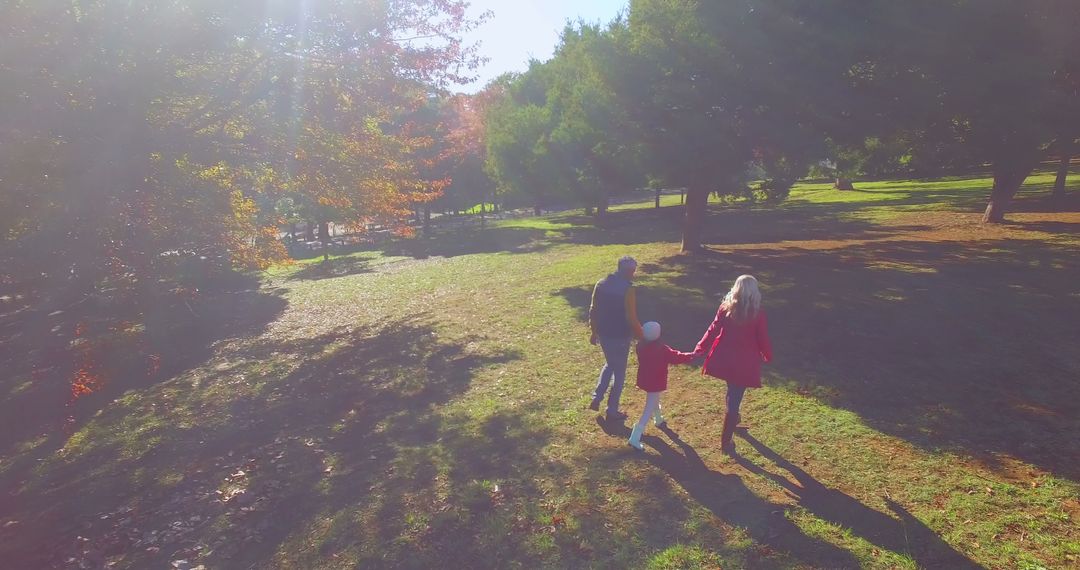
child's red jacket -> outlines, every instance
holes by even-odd
[[[694,358],[694,354],[675,350],[657,339],[651,342],[639,342],[636,349],[638,359],[637,386],[647,392],[661,392],[667,389],[668,365],[688,362]]]

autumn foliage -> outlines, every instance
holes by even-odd
[[[433,200],[449,181],[431,163],[430,149],[440,144],[431,133],[419,133],[410,124],[417,110],[450,85],[467,80],[477,61],[474,47],[463,44],[459,36],[476,23],[466,16],[467,3],[458,0],[272,1],[212,2],[208,0],[74,3],[49,0],[8,4],[0,9],[0,32],[3,36],[0,135],[0,227],[9,279],[65,275],[65,284],[84,294],[114,278],[156,283],[185,259],[200,259],[225,267],[263,267],[286,256],[278,234],[284,214],[275,207],[286,197],[300,219],[315,224],[331,221],[362,231],[376,225],[407,233],[404,221],[416,203]]]

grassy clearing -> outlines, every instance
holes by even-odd
[[[486,203],[478,203],[463,211],[464,214],[473,214],[478,215],[483,211],[489,213],[494,212],[494,204],[484,202]]]
[[[805,184],[778,210],[734,204],[710,212],[707,254],[678,256],[679,208],[652,209],[652,201],[618,206],[599,227],[583,216],[564,214],[502,221],[483,232],[446,236],[271,270],[259,294],[281,301],[278,309],[220,339],[203,358],[159,382],[134,386],[103,401],[67,436],[33,434],[0,456],[0,478],[11,494],[0,513],[0,560],[37,561],[43,545],[63,541],[60,551],[84,557],[91,548],[121,568],[158,567],[180,558],[217,567],[347,568],[362,567],[715,567],[1053,568],[1074,566],[1080,556],[1078,431],[1080,215],[1039,213],[1041,178],[1005,228],[975,225],[988,180],[860,183],[858,193]],[[646,431],[644,456],[627,448],[627,427],[602,424],[585,407],[601,357],[586,341],[585,318],[591,286],[625,252],[641,261],[640,314],[664,323],[667,342],[686,350],[697,340],[733,278],[748,270],[762,279],[778,359],[767,369],[766,388],[749,393],[744,407],[751,428],[736,439],[741,457],[723,458],[718,443],[723,386],[688,366],[675,368],[665,404],[673,432]],[[628,385],[622,407],[633,415],[643,406],[643,394]],[[33,395],[20,388],[7,402]],[[68,548],[76,534],[89,540]]]

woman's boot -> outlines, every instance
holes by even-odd
[[[733,455],[735,451],[733,440],[734,431],[740,420],[739,414],[727,413],[724,418],[721,437],[721,451],[726,455]]]

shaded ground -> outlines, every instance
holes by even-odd
[[[939,182],[865,184],[859,193],[837,195],[822,186],[799,189],[785,208],[772,210],[736,204],[710,211],[704,256],[676,255],[679,209],[620,206],[601,224],[569,214],[508,221],[488,230],[390,244],[341,258],[273,270],[261,286],[244,282],[147,315],[145,328],[90,335],[115,344],[84,343],[55,325],[80,321],[72,316],[8,311],[0,318],[6,375],[0,386],[0,560],[15,567],[146,568],[205,564],[208,568],[503,567],[1067,567],[1080,555],[1076,531],[1080,347],[1080,218],[1078,213],[1045,213],[1034,195],[1005,228],[981,228],[971,179]],[[665,403],[673,430],[647,432],[645,455],[626,447],[627,427],[597,422],[584,406],[599,360],[582,326],[591,286],[623,252],[641,259],[640,316],[663,321],[667,343],[689,349],[735,276],[748,271],[762,278],[777,357],[762,389],[747,396],[748,431],[739,433],[740,456],[730,461],[718,455],[718,417],[724,388],[688,367],[676,367]],[[108,355],[93,390],[72,400],[72,385],[87,355]],[[121,358],[124,340],[139,339],[156,360]],[[641,394],[628,386],[623,407],[632,414],[641,408]]]
[[[932,449],[951,448],[994,464],[998,454],[1022,460],[1069,479],[1080,479],[1080,437],[1075,420],[1080,412],[1080,387],[1075,380],[1080,363],[1080,327],[1080,300],[1077,279],[1080,263],[1075,247],[1057,246],[1034,240],[928,241],[908,238],[853,244],[833,243],[784,248],[718,249],[698,260],[671,259],[680,277],[672,280],[673,285],[721,294],[726,286],[709,276],[754,272],[769,285],[769,316],[777,342],[788,349],[771,367],[783,378],[796,379],[793,388],[809,392],[830,404],[855,411],[873,427]]]

